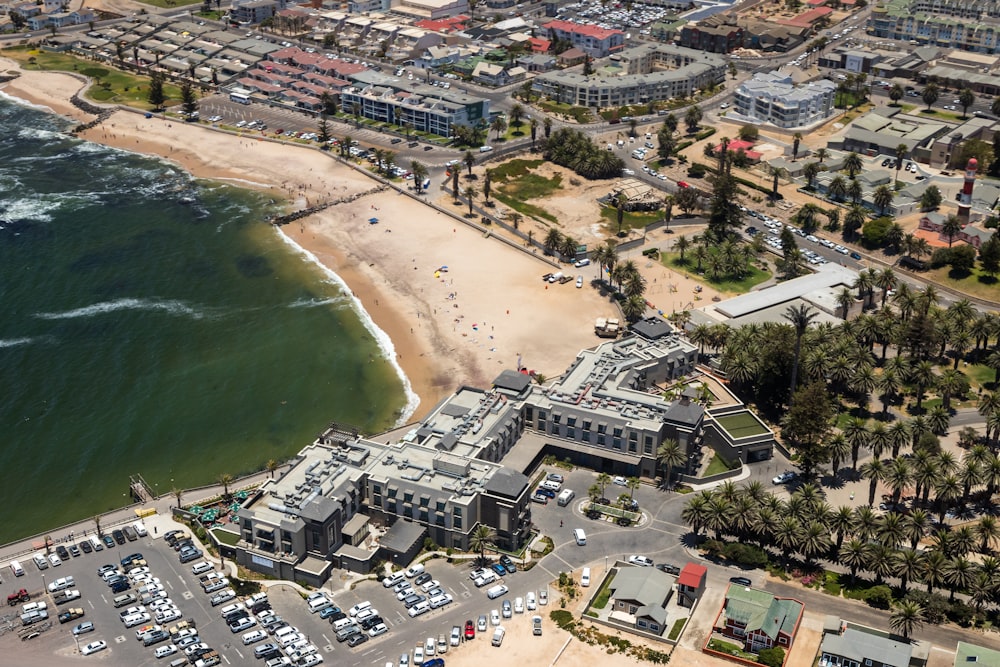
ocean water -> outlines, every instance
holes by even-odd
[[[260,194],[213,182],[197,181],[170,164],[70,138],[63,119],[0,98],[0,470],[1,544],[127,504],[129,474],[139,473],[159,492],[214,482],[221,473],[239,474],[261,468],[267,460],[291,457],[332,420],[353,425],[370,434],[391,426],[406,414],[412,398],[386,337],[375,328],[341,284],[264,221],[272,204]]]

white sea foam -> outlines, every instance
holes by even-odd
[[[18,130],[17,135],[19,138],[26,139],[35,139],[46,140],[46,141],[54,139],[66,139],[67,135],[55,131],[39,128],[26,127]]]
[[[0,99],[26,107],[51,113],[56,113],[53,109],[47,106],[35,104],[27,100],[6,93],[0,90]]]
[[[0,339],[0,349],[25,345],[32,343],[34,339],[30,337],[21,337],[23,338],[4,339]]]
[[[328,298],[320,298],[300,299],[293,302],[288,305],[289,308],[307,308],[318,307],[328,305],[349,303],[348,301],[341,297],[332,297]]]
[[[185,316],[195,319],[202,319],[204,314],[177,300],[123,298],[117,300],[102,302],[71,310],[58,312],[45,312],[35,313],[35,317],[48,320],[71,319],[86,317],[126,310],[162,311],[172,315]]]
[[[28,220],[46,222],[51,220],[50,212],[59,207],[59,201],[48,200],[35,197],[33,198],[6,200],[0,201],[0,222],[14,222]]]
[[[359,299],[353,295],[349,287],[340,276],[321,263],[314,254],[299,245],[284,233],[280,227],[276,227],[279,238],[295,251],[303,256],[320,268],[329,279],[340,287],[344,295],[359,315],[362,322],[376,340],[385,357],[395,370],[403,385],[406,398],[406,402],[396,426],[404,425],[415,411],[420,399],[413,391],[411,383],[402,368],[398,363],[394,345],[390,337],[382,329],[378,327],[364,308]]]

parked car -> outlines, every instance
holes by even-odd
[[[735,576],[730,578],[730,582],[737,585],[750,587],[752,585],[752,581],[746,577]]]
[[[792,481],[796,478],[796,473],[792,471],[786,471],[772,478],[772,482],[777,485],[790,483]]]

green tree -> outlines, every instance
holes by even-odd
[[[689,134],[696,133],[703,116],[701,109],[696,105],[691,105],[686,111],[684,121]]]
[[[843,167],[848,173],[850,178],[854,179],[859,172],[863,169],[863,162],[860,156],[857,152],[852,151],[844,158]]]
[[[942,233],[948,237],[949,248],[951,248],[953,243],[954,238],[962,229],[962,224],[957,215],[949,214],[942,224]]]
[[[793,356],[793,363],[790,384],[789,394],[794,396],[796,389],[797,376],[801,353],[801,345],[802,339],[806,331],[818,314],[808,306],[800,303],[800,305],[789,306],[783,314],[783,316],[792,326],[795,332],[795,344]]]
[[[877,187],[873,195],[873,203],[879,210],[882,215],[886,215],[888,209],[892,202],[894,194],[891,188],[887,185],[882,185]]]
[[[160,110],[166,100],[164,89],[164,75],[158,71],[153,73],[150,82],[148,97],[148,101],[154,110]]]
[[[320,115],[317,130],[317,140],[323,150],[329,149],[328,142],[330,141],[331,137],[328,120],[325,113]]]
[[[923,102],[927,105],[927,109],[930,110],[931,106],[939,99],[939,88],[936,83],[930,82],[924,89],[921,96]]]
[[[672,478],[674,469],[683,466],[686,461],[686,457],[677,440],[672,438],[667,438],[658,446],[656,454],[657,461],[665,470],[665,480],[668,488],[672,487]]]
[[[892,101],[893,105],[898,105],[899,101],[904,97],[904,90],[902,85],[896,82],[892,87],[889,92],[889,96]]]
[[[972,90],[967,87],[962,89],[958,97],[959,103],[963,109],[963,117],[967,117],[967,109],[974,104],[976,97]]]
[[[497,534],[494,529],[487,525],[480,523],[474,530],[469,540],[470,549],[479,553],[479,563],[486,563],[485,550],[494,546]]]
[[[814,187],[814,181],[820,170],[818,162],[808,162],[803,168],[803,174],[806,179],[807,187],[811,189]]]
[[[938,187],[934,185],[929,185],[924,191],[921,196],[920,205],[922,211],[927,211],[936,210],[942,202],[942,196]]]
[[[793,144],[792,149],[793,157],[793,161],[796,161],[800,146],[801,141],[803,137],[800,132],[796,132],[793,136]]]
[[[760,663],[768,667],[782,667],[785,659],[785,650],[779,646],[774,647],[763,649],[758,652],[757,659]]]
[[[792,395],[791,406],[782,421],[782,433],[788,442],[792,444],[799,456],[798,464],[801,469],[803,478],[808,481],[813,479],[818,469],[830,462],[831,452],[827,437],[830,431],[834,413],[825,384],[820,382],[814,382],[804,386]]]
[[[983,272],[993,278],[1000,272],[1000,234],[994,233],[987,242],[981,245],[979,251],[979,258]]]

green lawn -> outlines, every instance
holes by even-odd
[[[586,107],[581,107],[548,101],[541,101],[537,103],[544,111],[554,114],[566,115],[572,117],[579,123],[589,123],[594,120],[590,109]]]
[[[492,197],[497,200],[522,214],[522,215],[554,223],[559,223],[556,217],[541,207],[533,205],[499,191],[492,193]]]
[[[240,538],[240,535],[226,530],[218,529],[213,529],[212,533],[218,541],[231,546],[235,546],[238,542]]]
[[[101,102],[119,103],[150,110],[151,106],[147,101],[149,92],[149,78],[98,65],[90,61],[66,54],[41,51],[20,47],[2,51],[4,55],[15,59],[27,70],[76,72],[92,78],[96,82],[83,94],[88,98]],[[172,84],[165,84],[164,89],[167,99],[166,106],[180,104],[180,88]]]
[[[524,215],[538,219],[556,223],[556,217],[540,206],[527,202],[533,199],[543,199],[562,188],[562,174],[557,174],[548,178],[532,172],[532,169],[542,164],[542,160],[527,160],[515,159],[490,170],[493,181],[493,195],[496,199]]]
[[[591,606],[595,609],[604,609],[607,605],[610,599],[611,591],[610,587],[611,579],[607,577],[601,589],[595,597]]]
[[[703,477],[708,477],[728,471],[732,469],[726,460],[719,455],[715,454],[707,467]]]
[[[641,230],[648,225],[658,221],[664,217],[662,211],[624,211],[623,218],[622,231],[625,231],[634,229]],[[601,209],[601,216],[606,222],[606,227],[609,234],[618,234],[617,213],[617,209],[613,206],[603,206]]]
[[[937,282],[951,288],[969,295],[989,300],[995,300],[1000,292],[1000,286],[996,278],[983,273],[977,265],[968,276],[956,275],[948,266],[932,269],[923,273],[930,282]]]
[[[972,387],[969,394],[975,394],[976,385],[984,387],[993,385],[995,380],[996,374],[995,370],[983,364],[972,364],[963,369],[971,381]]]
[[[772,275],[769,271],[762,269],[755,265],[751,265],[748,275],[740,280],[729,276],[721,275],[714,279],[707,274],[700,275],[695,273],[696,264],[691,261],[690,250],[685,254],[685,263],[681,263],[679,253],[662,253],[660,260],[663,265],[675,270],[680,271],[686,276],[708,284],[722,292],[740,294],[748,292],[755,286],[769,279]]]
[[[686,618],[678,618],[674,623],[670,631],[668,636],[668,640],[674,641],[678,638],[681,631],[688,619]]]
[[[764,434],[767,430],[748,412],[741,412],[736,414],[721,417],[716,420],[724,429],[736,439],[750,436]]]

